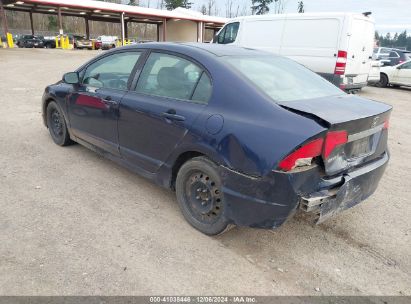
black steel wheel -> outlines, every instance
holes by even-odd
[[[176,184],[176,189],[177,199],[185,219],[195,228],[208,235],[215,235],[220,234],[227,230],[229,222],[225,217],[224,212],[225,207],[223,194],[221,190],[221,182],[216,165],[208,159],[204,157],[197,157],[185,163],[178,172]]]
[[[72,143],[69,135],[64,117],[56,102],[53,101],[48,104],[47,109],[47,126],[49,130],[51,136],[54,142],[58,145],[62,146],[66,146]]]
[[[389,83],[389,80],[387,76],[388,75],[382,74],[380,76],[380,82],[378,83],[379,87],[383,87],[381,88],[387,87]]]

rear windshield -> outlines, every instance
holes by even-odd
[[[345,94],[344,92],[320,76],[301,65],[289,59],[281,57],[266,55],[268,56],[248,57],[250,56],[224,57],[224,61],[227,62],[245,76],[256,86],[268,95],[275,101],[284,102],[296,100],[301,100],[341,95]]]

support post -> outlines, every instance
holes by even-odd
[[[200,21],[197,24],[197,42],[202,43],[204,42],[204,22]]]
[[[126,45],[124,44],[125,42],[125,25],[124,14],[126,13],[122,12],[120,17],[121,27],[121,38],[122,42],[121,40],[122,46]]]
[[[86,39],[90,39],[90,35],[89,22],[89,18],[87,15],[85,18],[85,23],[86,35]]]
[[[3,23],[2,21],[3,25],[3,32],[4,36],[6,36],[8,32],[8,25],[5,11],[3,6],[3,2],[4,1],[0,0],[0,13]]]
[[[62,14],[61,16],[61,7],[58,7],[58,17],[59,31],[60,35],[63,35],[64,32],[63,31]]]
[[[124,34],[126,39],[130,38],[128,36],[128,22],[126,21],[124,21]]]
[[[33,36],[34,34],[34,30],[33,17],[33,13],[31,12],[29,14],[30,22],[31,32]]]
[[[163,21],[163,42],[165,42],[167,38],[167,18],[164,18]]]
[[[160,25],[161,24],[157,23],[157,28],[156,26],[157,30],[157,42],[160,42]]]

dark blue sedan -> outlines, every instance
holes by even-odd
[[[187,221],[201,232],[212,235],[221,233],[233,225],[263,228],[274,228],[280,226],[298,210],[318,214],[320,222],[364,200],[375,191],[386,167],[389,157],[387,146],[388,125],[391,106],[346,94],[319,76],[291,60],[254,50],[227,46],[191,44],[150,43],[121,48],[106,52],[87,63],[74,72],[65,74],[63,80],[46,88],[43,98],[43,119],[55,143],[62,146],[77,142],[111,159],[167,188],[175,190],[180,207]]]

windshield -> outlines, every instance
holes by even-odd
[[[272,56],[268,56],[251,57],[247,56],[231,57],[224,57],[227,62],[250,80],[255,85],[269,96],[275,101],[287,102],[288,101],[318,98],[330,96],[343,95],[345,93],[335,86],[320,76],[299,64],[287,58]]]

